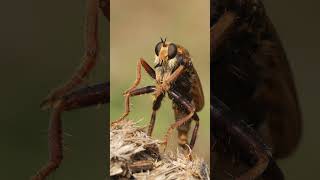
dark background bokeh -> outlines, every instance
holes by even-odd
[[[282,41],[293,70],[303,116],[303,136],[300,144],[296,152],[286,160],[280,161],[280,165],[283,169],[286,175],[287,179],[291,180],[308,179],[320,179],[319,171],[320,151],[320,143],[319,139],[320,134],[319,125],[320,125],[319,116],[320,84],[319,86],[320,70],[320,29],[319,18],[320,14],[319,7],[319,1],[308,0],[304,1],[300,1],[296,0],[292,1],[282,1],[264,1],[269,15],[271,18],[279,34]]]
[[[31,0],[33,1],[12,1],[2,2],[0,8],[0,73],[1,86],[0,109],[1,123],[0,128],[0,180],[27,180],[32,175],[48,160],[47,141],[47,129],[49,117],[49,112],[39,110],[39,104],[51,89],[59,85],[69,78],[73,72],[80,64],[84,48],[83,40],[84,32],[85,0],[77,1],[78,0],[65,1],[61,0],[49,1]],[[102,106],[68,112],[63,115],[64,131],[72,136],[64,135],[65,156],[62,166],[48,179],[65,180],[76,179],[80,180],[97,179],[104,179],[107,172],[106,143],[106,129],[108,125],[107,106]],[[97,67],[88,79],[88,83],[103,82],[109,76],[106,59],[109,54],[106,47],[109,41],[106,30],[109,24],[100,12],[101,31],[100,35],[101,53]]]
[[[0,9],[0,79],[1,83],[0,112],[1,127],[0,132],[0,180],[25,180],[47,161],[47,141],[46,131],[48,123],[49,114],[39,110],[39,103],[51,88],[55,87],[68,78],[79,63],[83,52],[83,23],[85,8],[85,1],[64,1],[60,0],[50,1],[30,0],[32,1],[10,1],[2,2]],[[320,49],[320,26],[318,22],[319,12],[319,2],[312,0],[300,1],[296,0],[288,1],[265,1],[266,7],[280,35],[289,58],[294,74],[304,119],[304,134],[300,145],[295,154],[285,160],[279,162],[289,180],[308,179],[318,179],[320,143],[318,139],[320,122],[318,118],[319,87]],[[105,156],[107,119],[106,114],[107,105],[100,108],[92,108],[65,113],[64,118],[64,129],[73,137],[65,136],[65,142],[68,148],[63,165],[50,179],[85,179],[103,179],[106,172],[106,161]],[[99,59],[98,67],[90,78],[90,82],[103,81],[106,77],[105,68],[107,64],[104,60],[108,53],[104,53]],[[107,22],[102,18],[103,26],[108,26]]]

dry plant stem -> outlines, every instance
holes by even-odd
[[[123,120],[118,122],[117,126],[111,126],[110,131],[110,176],[105,179],[134,179],[141,180],[145,179],[170,180],[183,180],[187,179],[192,180],[205,180],[209,179],[208,167],[203,161],[196,157],[191,161],[178,151],[175,155],[169,152],[168,154],[163,154],[159,152],[160,141],[151,137],[146,135],[142,128],[138,126],[135,122],[128,120]]]
[[[87,7],[86,23],[85,40],[85,51],[83,59],[83,63],[81,64],[79,68],[72,76],[69,81],[68,81],[60,87],[56,89],[41,103],[41,107],[46,108],[51,107],[55,100],[56,100],[80,85],[84,82],[84,80],[88,75],[91,70],[92,70],[96,63],[98,51],[97,27],[98,25],[98,12],[99,0],[89,0]]]

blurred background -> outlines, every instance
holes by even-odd
[[[110,61],[111,99],[110,108],[111,120],[115,120],[119,118],[124,111],[124,98],[122,93],[130,87],[135,80],[136,76],[136,65],[141,56],[148,62],[150,66],[154,67],[155,45],[160,41],[160,37],[167,38],[167,41],[179,44],[189,50],[193,60],[193,64],[199,75],[204,93],[205,97],[205,107],[199,112],[200,122],[200,127],[194,150],[195,155],[205,159],[209,164],[210,156],[210,114],[209,110],[210,94],[210,58],[209,9],[209,0],[203,1],[190,1],[180,0],[172,1],[168,0],[160,1],[139,0],[141,1],[123,0],[111,1],[111,19],[110,28],[111,34],[110,51],[111,63]],[[141,120],[140,125],[148,125],[151,117],[152,109],[152,94],[134,97],[131,99],[131,111],[128,118],[137,121]],[[154,130],[152,136],[162,140],[171,124],[175,122],[171,101],[167,96],[163,101],[159,111],[158,111]],[[139,87],[156,84],[151,77],[142,69],[142,80]],[[177,147],[177,134],[175,130],[169,141],[169,145],[168,149],[175,152]],[[189,133],[191,137],[193,125]]]
[[[0,9],[0,20],[1,24],[0,33],[0,79],[2,83],[0,97],[0,143],[0,180],[25,180],[37,171],[48,159],[47,150],[47,127],[50,113],[40,110],[39,103],[51,89],[63,83],[72,73],[79,64],[83,53],[83,38],[85,7],[85,0],[51,1],[29,0],[31,1],[10,1],[2,2]],[[118,29],[112,32],[118,40],[112,39],[112,62],[126,64],[111,64],[111,74],[113,79],[117,78],[114,85],[119,87],[116,93],[113,89],[114,98],[120,98],[115,102],[112,116],[112,120],[116,119],[122,114],[123,106],[122,92],[130,86],[135,77],[135,66],[138,59],[142,56],[152,65],[155,45],[161,36],[165,37],[169,40],[184,45],[194,57],[195,65],[202,80],[207,78],[206,61],[208,41],[201,38],[208,35],[205,30],[195,30],[199,28],[207,28],[209,24],[208,9],[208,2],[176,1],[180,3],[172,5],[172,1],[152,1],[143,1],[143,5],[137,2],[133,3],[129,1],[113,0],[111,4],[113,9],[112,18],[119,18],[111,25]],[[295,154],[285,160],[280,161],[280,165],[289,180],[312,179],[319,179],[318,168],[320,147],[319,134],[319,95],[320,41],[318,17],[320,16],[319,1],[309,0],[302,1],[294,0],[289,1],[281,0],[279,1],[264,1],[269,15],[273,21],[281,37],[294,73],[300,102],[304,118],[304,134],[300,145]],[[62,165],[49,180],[68,180],[72,179],[83,180],[91,179],[96,180],[104,179],[106,171],[106,130],[108,119],[106,115],[110,106],[101,106],[64,113],[63,119],[65,132],[73,136],[65,136],[64,142],[68,148],[65,153],[65,158]],[[102,82],[110,75],[106,71],[108,64],[104,61],[109,55],[108,48],[103,48],[109,40],[104,31],[110,24],[101,16],[101,48],[106,51],[101,52],[97,67],[89,79],[89,83]],[[133,111],[130,117],[137,120],[142,119],[144,124],[149,122],[151,111],[151,96],[133,98]],[[172,115],[169,100],[165,100],[158,117],[155,135],[162,138],[168,125],[174,119],[163,117],[166,113]],[[201,115],[201,127],[204,128],[209,122],[204,109]],[[143,72],[143,86],[152,83],[151,79]],[[209,83],[208,79],[202,81],[204,91],[208,91]],[[198,135],[208,139],[202,130]],[[125,55],[132,53],[123,59],[119,58],[121,54]],[[128,34],[120,32],[131,30]],[[152,16],[159,16],[156,21]],[[201,145],[199,138],[196,145]],[[174,138],[170,140],[175,146]],[[176,31],[171,28],[181,28]],[[171,21],[172,17],[178,20]]]
[[[39,105],[42,99],[54,88],[60,85],[71,76],[73,72],[80,64],[84,49],[84,22],[86,6],[86,0],[73,0],[65,1],[61,0],[49,1],[32,0],[15,2],[11,1],[3,2],[0,7],[0,19],[1,23],[0,34],[0,79],[1,83],[0,104],[0,119],[1,123],[0,130],[0,180],[27,180],[48,160],[47,139],[47,130],[50,114],[46,111],[41,111]],[[63,120],[64,132],[69,135],[64,134],[65,154],[61,167],[50,176],[47,180],[68,180],[75,179],[80,180],[97,179],[105,179],[107,165],[106,151],[107,147],[108,106],[101,106],[82,109],[64,113]],[[97,82],[104,82],[109,76],[106,59],[109,55],[107,46],[109,42],[107,29],[109,24],[100,12],[100,41],[101,51],[97,66],[89,78],[87,84],[93,84]]]
[[[318,23],[318,17],[320,16],[319,5],[319,1],[314,1],[310,0],[302,1],[295,0],[289,1],[279,0],[281,1],[264,1],[268,14],[276,28],[282,41],[293,71],[303,116],[303,136],[300,144],[296,152],[287,159],[278,162],[289,180],[310,179],[320,179],[319,171],[320,151],[320,141],[317,139],[320,137],[319,128],[320,123],[319,118],[320,87],[319,82],[320,75],[319,71],[320,65],[320,24]]]

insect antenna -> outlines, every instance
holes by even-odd
[[[164,48],[165,46],[166,38],[163,40],[161,36],[160,38],[163,45]]]

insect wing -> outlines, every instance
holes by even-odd
[[[191,92],[193,99],[194,105],[195,103],[196,112],[200,111],[203,108],[204,104],[204,96],[201,83],[198,75],[196,70],[193,67],[193,71],[192,84]]]

